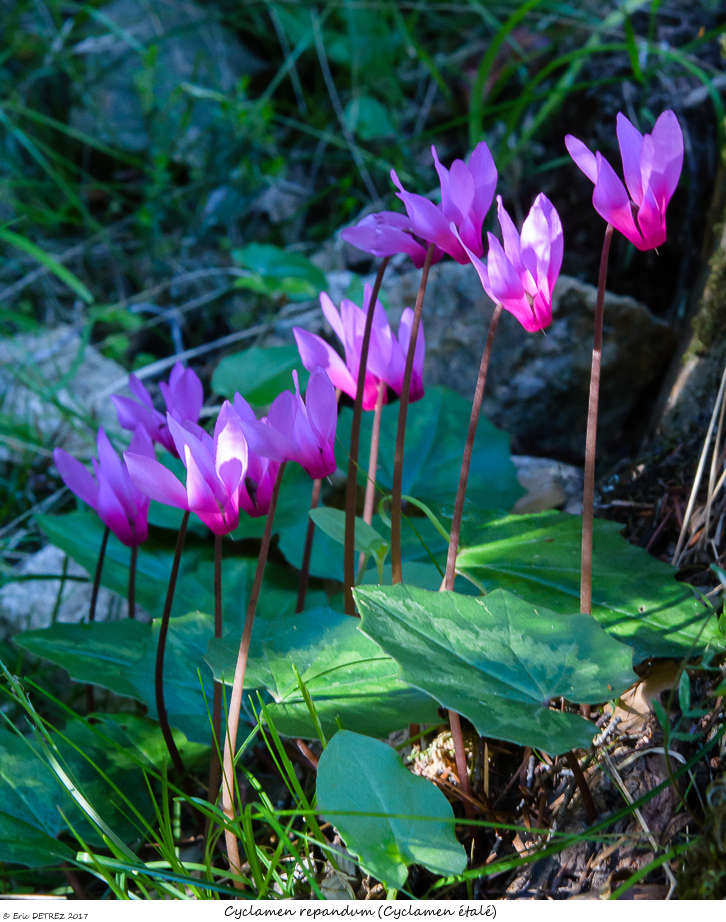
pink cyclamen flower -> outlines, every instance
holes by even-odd
[[[292,461],[300,464],[312,478],[320,478],[331,475],[336,469],[334,443],[337,421],[337,401],[333,385],[325,372],[318,368],[310,375],[304,402],[300,394],[297,372],[292,371],[295,393],[284,391],[276,397],[264,419],[246,422],[243,428],[251,450],[255,453],[278,462]]]
[[[484,289],[491,299],[513,314],[523,327],[530,332],[544,329],[552,321],[552,293],[560,271],[563,254],[563,233],[559,215],[547,197],[540,193],[535,200],[523,224],[521,236],[502,203],[501,196],[497,196],[498,214],[504,246],[492,234],[488,233],[489,251],[486,264],[467,248],[467,253],[479,276]]]
[[[340,236],[347,242],[359,249],[379,258],[384,258],[399,253],[405,253],[410,256],[417,269],[423,266],[426,255],[426,248],[412,237],[410,223],[408,216],[390,211],[385,211],[367,215],[356,225],[344,229]]]
[[[617,132],[626,186],[622,183],[609,163],[598,151],[594,154],[579,140],[571,135],[565,136],[565,143],[569,153],[577,165],[594,184],[593,205],[602,218],[619,231],[639,249],[645,251],[661,245],[666,239],[665,210],[675,190],[681,173],[683,160],[683,135],[675,114],[667,109],[658,118],[651,133],[641,134],[621,112],[617,117]]]
[[[114,450],[103,428],[99,428],[97,438],[98,459],[91,459],[95,477],[78,461],[64,450],[59,448],[54,449],[54,460],[64,482],[80,499],[94,509],[104,523],[126,546],[134,547],[143,543],[148,536],[148,497],[134,485],[124,462]],[[154,457],[153,445],[147,433],[140,427],[133,435],[129,450],[148,460]]]
[[[482,227],[484,219],[492,203],[497,181],[497,170],[487,144],[481,141],[473,151],[467,163],[459,159],[454,160],[449,170],[441,164],[434,146],[432,152],[441,187],[441,203],[436,205],[423,196],[407,192],[403,187],[395,171],[391,170],[391,178],[398,190],[397,196],[405,206],[413,233],[462,264],[468,263],[467,248],[479,256],[483,255]]]
[[[167,423],[166,415],[155,409],[149,391],[135,374],[129,374],[129,387],[136,399],[118,395],[112,396],[121,428],[133,430],[140,426],[145,430],[153,442],[160,444],[175,456],[177,451]],[[181,423],[197,423],[203,403],[203,391],[201,381],[193,370],[185,367],[178,361],[173,368],[168,382],[160,382],[160,388],[168,412]]]
[[[320,296],[322,311],[344,348],[345,362],[334,349],[319,336],[297,327],[293,330],[303,364],[310,372],[319,367],[325,370],[334,386],[354,399],[356,395],[361,349],[367,313],[347,298],[342,300],[339,313],[329,296],[323,292]],[[375,409],[379,384],[382,380],[399,395],[402,389],[405,365],[414,313],[408,307],[403,311],[397,338],[392,332],[383,305],[377,300],[375,305],[363,394],[363,410]],[[422,323],[417,338],[411,383],[410,401],[423,397],[423,365],[426,351]],[[367,283],[364,289],[364,304],[369,304],[373,288]]]
[[[256,453],[248,446],[248,460],[247,471],[240,485],[239,506],[252,517],[259,517],[268,513],[280,465],[280,462]],[[234,409],[241,421],[244,432],[250,426],[256,426],[258,421],[254,411],[246,400],[236,393],[233,402]]]
[[[247,470],[248,450],[240,419],[229,402],[225,401],[220,410],[212,437],[197,425],[183,425],[168,412],[167,422],[176,451],[186,468],[186,485],[182,484],[171,471],[155,459],[129,451],[125,452],[125,460],[132,480],[136,487],[152,499],[164,504],[191,511],[217,535],[225,535],[238,527],[240,488]]]

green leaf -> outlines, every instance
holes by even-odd
[[[419,864],[439,875],[459,874],[465,869],[467,859],[463,846],[456,840],[453,811],[445,796],[428,780],[412,774],[405,768],[396,752],[385,743],[341,729],[332,739],[322,754],[318,766],[316,791],[319,813],[339,830],[347,848],[358,856],[365,871],[392,888],[401,888],[405,884],[410,864]]]
[[[373,141],[394,136],[396,131],[387,108],[376,99],[366,95],[360,95],[351,100],[345,108],[343,115],[344,122],[349,131],[355,134],[363,141]]]
[[[470,401],[445,388],[430,387],[422,399],[410,405],[407,418],[402,491],[430,504],[443,504],[453,509],[471,410]],[[508,435],[482,417],[478,425],[467,490],[467,505],[479,509],[509,510],[523,493],[510,457]],[[392,487],[394,451],[398,421],[399,404],[395,402],[384,406],[382,412],[377,485],[389,493]],[[339,415],[336,443],[336,456],[340,470],[347,470],[352,418],[352,409],[343,407]],[[366,413],[363,419],[359,457],[359,483],[366,481],[373,413]]]
[[[562,696],[573,702],[594,703],[612,698],[634,682],[631,649],[609,637],[590,617],[574,615],[567,619],[544,609],[539,609],[500,589],[480,600],[450,592],[432,592],[402,585],[387,587],[357,588],[354,593],[362,619],[361,628],[400,664],[402,678],[436,698],[443,706],[467,717],[481,735],[539,748],[554,755],[576,748],[588,748],[596,727],[578,715],[549,709],[550,699]]]
[[[357,630],[357,620],[324,607],[293,615],[256,617],[245,679],[246,692],[265,688],[274,701],[267,708],[277,728],[283,735],[316,738],[317,734],[295,674],[297,670],[312,700],[325,733],[332,736],[340,723],[346,728],[382,736],[411,722],[439,723],[437,707],[431,698],[411,688],[400,679],[397,664],[373,642]],[[231,685],[239,647],[238,635],[210,641],[207,659],[216,679]]]
[[[236,285],[265,295],[276,296],[284,295],[293,300],[303,300],[315,297],[328,286],[325,274],[305,256],[268,244],[251,243],[242,248],[232,251],[233,258],[243,267],[250,270],[250,275],[236,280]]]
[[[319,507],[310,511],[310,517],[318,528],[340,545],[344,545],[345,537],[345,514],[344,510],[328,507]],[[385,557],[389,544],[373,526],[367,523],[361,517],[355,517],[355,539],[354,544],[355,550],[378,557],[382,554]]]
[[[220,361],[212,377],[212,386],[216,393],[231,400],[237,391],[254,407],[263,407],[269,405],[282,390],[292,389],[293,383],[291,373],[293,369],[298,371],[301,389],[305,388],[309,374],[302,366],[297,349],[294,345],[267,347],[252,347],[237,353],[227,356]]]
[[[76,851],[19,817],[0,812],[0,861],[35,868],[73,861]],[[0,786],[0,801],[2,798],[2,790]]]
[[[595,521],[593,572],[593,616],[614,637],[634,647],[636,663],[650,657],[681,657],[699,653],[710,644],[717,649],[726,648],[726,639],[719,634],[716,618],[698,599],[689,585],[675,580],[676,570],[629,543],[620,534],[622,526],[614,521]],[[500,586],[515,593],[532,604],[570,615],[579,611],[581,519],[561,512],[549,512],[533,515],[511,516],[490,520],[479,534],[479,544],[461,549],[457,559],[457,569],[489,588]]]

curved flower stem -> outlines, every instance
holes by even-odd
[[[375,500],[375,493],[380,436],[380,428],[383,402],[386,395],[387,386],[384,381],[379,381],[377,397],[373,418],[367,480],[363,513],[363,520],[370,525],[372,521]],[[360,578],[366,554],[362,551],[359,556],[358,567],[358,578]]]
[[[234,802],[234,762],[238,727],[246,668],[257,602],[260,592],[269,549],[273,522],[281,481],[285,466],[284,461],[280,467],[272,495],[265,528],[261,543],[256,571],[249,599],[230,697],[225,736],[223,762],[222,806],[226,816],[231,820],[235,819]],[[241,866],[237,840],[233,832],[225,830],[225,840],[230,868],[233,873],[239,874]],[[243,884],[234,880],[234,886],[241,890]]]
[[[467,438],[462,459],[460,475],[450,535],[443,589],[451,592],[454,587],[456,558],[458,551],[466,490],[477,426],[482,404],[494,336],[502,310],[501,304],[496,304],[491,318],[485,346],[482,354],[471,412]]]
[[[580,610],[582,614],[591,614],[592,602],[592,571],[595,463],[598,409],[603,332],[604,298],[607,274],[609,251],[613,233],[613,225],[607,224],[601,254],[594,322],[594,335],[588,409],[585,456],[582,526],[580,596]]]
[[[309,569],[315,529],[315,524],[312,518],[309,518],[307,528],[300,573],[296,608],[296,612],[300,613],[304,609],[309,577]],[[321,490],[322,478],[316,478],[313,482],[310,510],[315,509],[318,504]]]
[[[166,641],[172,605],[190,512],[186,510],[183,516],[177,537],[176,545],[159,632],[155,668],[155,696],[156,708],[160,726],[170,757],[175,768],[181,775],[184,771],[184,765],[170,729],[164,696],[163,679],[163,671]]]
[[[100,583],[106,551],[110,533],[108,526],[105,526],[96,567],[89,608],[89,622],[93,622],[95,617],[97,602],[100,587]]]
[[[380,265],[367,307],[366,319],[361,346],[356,395],[354,406],[345,500],[344,582],[345,588],[345,612],[350,615],[355,615],[355,606],[352,593],[355,577],[355,521],[357,486],[358,459],[364,386],[366,370],[375,306],[385,270],[390,258],[386,257]]]
[[[129,578],[128,585],[128,615],[129,619],[135,619],[135,606],[136,575],[138,551],[138,546],[134,545],[130,550]]]
[[[422,270],[421,279],[414,308],[414,313],[400,399],[397,434],[395,448],[391,510],[391,540],[392,580],[393,584],[402,582],[401,539],[402,495],[403,461],[406,419],[409,400],[410,384],[416,343],[429,271],[434,253],[434,245],[430,243]]]
[[[102,572],[110,530],[108,526],[105,526],[96,566],[89,607],[89,614],[88,618],[89,622],[94,622]],[[93,685],[87,683],[86,688],[86,703],[88,712],[93,711],[95,707]]]
[[[213,737],[210,758],[208,788],[208,801],[214,804],[219,786],[220,769],[219,756],[219,745],[221,737],[222,682],[214,681],[212,723]],[[222,536],[215,533],[214,547],[215,551],[214,568],[214,636],[217,640],[222,637],[222,587],[221,580],[222,558]]]
[[[494,336],[502,310],[501,304],[496,304],[490,322],[486,341],[482,354],[471,412],[467,438],[462,459],[461,468],[449,541],[445,574],[441,591],[454,591],[455,571],[467,484],[477,427],[482,404]],[[455,711],[449,711],[449,719],[454,747],[458,774],[462,790],[467,795],[471,794],[466,758],[466,754],[459,716]],[[471,805],[465,800],[467,816],[471,815]]]

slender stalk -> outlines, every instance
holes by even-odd
[[[208,786],[208,801],[214,804],[219,786],[220,766],[218,756],[218,746],[221,736],[222,686],[220,682],[214,681],[212,718],[213,736],[210,758]],[[222,587],[221,580],[222,558],[222,535],[215,534],[214,547],[215,551],[214,570],[214,638],[219,639],[222,635]]]
[[[93,622],[95,617],[97,602],[100,587],[100,583],[110,531],[107,525],[104,530],[95,572],[89,608],[89,622]]]
[[[296,607],[296,612],[304,611],[305,601],[309,578],[309,569],[315,529],[315,524],[312,518],[309,518],[307,528],[299,580],[298,593]],[[322,479],[316,478],[313,482],[310,510],[315,509],[318,505],[321,489]]]
[[[363,520],[370,525],[372,521],[375,500],[375,493],[380,436],[380,431],[383,401],[386,395],[387,386],[384,381],[379,381],[377,396],[373,419],[366,489],[363,512]],[[366,554],[362,551],[359,556],[358,567],[358,574],[360,579]]]
[[[458,551],[466,490],[477,426],[482,404],[494,336],[503,307],[497,303],[491,318],[485,346],[482,354],[471,412],[469,427],[462,462],[448,549],[446,567],[443,588],[447,591],[452,591],[454,587],[456,558]]]
[[[266,524],[259,551],[257,567],[248,603],[246,617],[238,655],[230,698],[225,737],[223,761],[222,807],[227,817],[231,820],[235,819],[234,804],[234,764],[237,735],[246,668],[256,607],[260,592],[271,539],[273,520],[285,463],[279,469],[268,512]],[[225,836],[229,865],[233,873],[239,874],[241,866],[237,840],[234,834],[226,829]],[[241,890],[241,883],[234,881],[235,887]]]
[[[162,734],[174,767],[181,775],[184,771],[184,765],[170,729],[164,696],[163,677],[165,650],[171,611],[182,553],[190,514],[187,509],[182,519],[178,534],[161,621],[157,646],[155,669],[155,697],[157,713]]]
[[[448,714],[450,727],[455,750],[455,757],[457,768],[457,772],[462,791],[467,797],[471,797],[471,791],[462,730],[459,716],[457,712],[449,710]],[[471,817],[471,804],[465,799],[465,810],[467,817]]]
[[[403,461],[406,419],[409,400],[410,386],[416,342],[419,328],[425,291],[434,250],[433,243],[428,249],[422,272],[421,279],[414,308],[414,313],[400,399],[397,434],[395,448],[391,512],[391,540],[392,580],[393,584],[402,582],[401,540],[402,492]]]
[[[594,323],[594,335],[588,409],[585,455],[582,528],[580,594],[580,610],[582,614],[591,614],[592,604],[592,569],[595,463],[598,408],[603,331],[604,299],[610,246],[614,229],[609,223],[606,227],[601,255]]]
[[[471,412],[467,438],[462,458],[461,468],[450,535],[444,580],[441,587],[443,591],[454,591],[456,558],[458,551],[466,490],[477,426],[482,404],[494,336],[502,310],[502,305],[496,304],[492,315],[484,348],[482,354]],[[462,789],[465,794],[471,794],[466,759],[465,748],[459,715],[449,710],[449,718],[458,772]],[[467,816],[471,816],[471,805],[465,800]]]
[[[102,572],[110,530],[107,525],[105,526],[95,572],[89,608],[89,622],[94,622]],[[95,709],[93,685],[87,683],[86,688],[86,701],[87,709],[89,713]]]
[[[136,572],[137,568],[138,546],[136,545],[130,548],[129,578],[128,583],[128,615],[129,619],[135,619]]]
[[[355,521],[357,486],[357,474],[364,385],[374,312],[384,273],[389,261],[387,256],[380,265],[367,307],[366,319],[361,347],[357,383],[356,396],[354,405],[345,500],[344,582],[345,588],[345,610],[348,615],[355,615],[355,607],[352,591],[355,578]]]

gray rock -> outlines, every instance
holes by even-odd
[[[102,8],[103,18],[94,19],[90,27],[92,34],[74,46],[73,51],[85,63],[85,84],[82,95],[84,105],[71,112],[71,125],[106,143],[131,151],[141,151],[150,146],[150,132],[170,146],[171,159],[202,167],[213,152],[217,139],[212,129],[219,104],[193,88],[225,94],[233,93],[240,78],[265,66],[214,19],[213,11],[186,0],[114,0]]]
[[[87,620],[92,588],[91,581],[70,580],[48,579],[47,576],[62,575],[65,555],[59,548],[49,545],[28,558],[17,570],[19,576],[36,576],[41,578],[9,582],[0,589],[0,638],[5,639],[19,631],[46,628],[54,621],[66,623],[77,623]],[[96,620],[105,620],[126,616],[126,603],[121,597],[101,586],[96,605]],[[86,576],[86,571],[73,561],[68,559],[66,574],[71,577]]]
[[[584,449],[596,288],[562,275],[555,290],[552,325],[543,333],[527,334],[513,317],[504,311],[496,334],[484,401],[484,413],[496,424],[512,434],[514,451],[581,462]],[[600,455],[629,450],[641,436],[647,413],[644,409],[675,348],[675,336],[667,324],[650,313],[647,307],[631,298],[606,293],[598,446]],[[423,317],[427,347],[425,373],[426,383],[445,385],[471,398],[493,305],[483,292],[475,272],[448,260],[433,267],[426,294]],[[420,275],[416,270],[389,277],[384,284],[384,296],[389,306],[391,320],[396,322],[401,309],[414,303]]]
[[[561,509],[571,514],[581,515],[582,511],[583,489],[583,469],[551,459],[527,456],[515,455],[511,457],[516,469],[518,480],[527,493],[518,500],[512,511],[520,514],[540,512],[552,509]]]
[[[60,326],[52,330],[20,335],[0,341],[0,390],[3,414],[15,419],[28,429],[28,438],[45,447],[49,454],[59,445],[73,454],[87,454],[95,448],[93,425],[100,423],[110,432],[119,431],[112,402],[102,392],[109,382],[126,378],[126,373],[117,363],[104,357],[93,347],[83,343],[77,331],[69,326]],[[0,460],[8,460],[16,454],[16,446],[8,442],[0,447]]]

